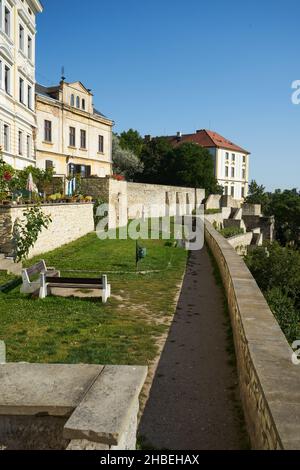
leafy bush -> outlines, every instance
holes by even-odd
[[[291,298],[286,295],[280,288],[276,287],[269,290],[265,295],[268,303],[283,332],[290,343],[292,343],[297,337],[299,333],[299,313],[296,311],[294,303]]]
[[[223,237],[228,238],[230,238],[239,235],[244,234],[244,230],[240,228],[236,227],[226,227],[226,228],[219,230],[219,231]]]
[[[15,249],[14,258],[17,263],[28,258],[29,253],[30,249],[34,246],[43,228],[47,229],[49,225],[52,221],[50,216],[44,214],[39,206],[31,207],[24,211],[24,219],[19,219],[15,222],[14,229],[14,241]]]

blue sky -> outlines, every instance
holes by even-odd
[[[251,176],[269,189],[299,187],[300,131],[300,106],[291,104],[292,82],[300,78],[300,0],[248,0],[244,2],[237,0],[184,0],[105,0],[43,0],[44,11],[38,18],[37,53],[37,80],[44,85],[56,84],[60,80],[62,64],[68,81],[81,81],[94,92],[94,105],[115,121],[117,132],[133,127],[143,134],[156,135],[193,132],[197,129],[208,128],[216,131],[252,152]]]

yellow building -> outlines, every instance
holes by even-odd
[[[77,174],[83,177],[92,176],[104,177],[112,173],[112,130],[114,123],[94,108],[93,103],[93,95],[90,90],[86,89],[81,82],[67,83],[63,79],[57,87],[46,87],[36,84],[36,93],[37,133],[35,138],[36,154],[36,164],[39,169],[53,168],[57,176],[73,177]]]

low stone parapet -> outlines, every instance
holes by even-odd
[[[137,420],[139,408],[139,395],[147,375],[147,367],[121,366],[72,365],[20,364],[0,364],[0,449],[29,450],[70,450],[74,449],[135,450],[136,446]]]
[[[270,309],[263,295],[253,277],[243,261],[226,240],[206,221],[205,235],[206,241],[219,267],[224,286],[230,313],[235,346],[239,379],[240,390],[247,427],[253,449],[300,449],[300,366],[293,365],[292,358],[293,352]]]

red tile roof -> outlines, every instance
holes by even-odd
[[[176,136],[172,136],[168,137],[172,144],[176,146],[182,143],[191,142],[198,144],[205,148],[221,148],[223,149],[249,154],[251,153],[213,131],[205,130],[200,130],[193,134],[182,135],[180,138]]]

